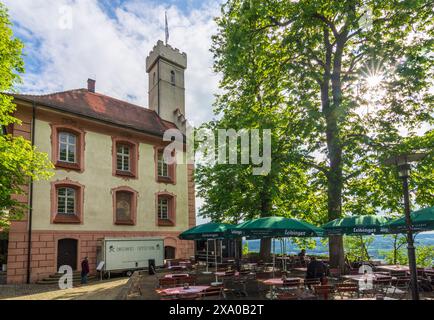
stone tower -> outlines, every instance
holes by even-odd
[[[185,112],[185,99],[184,72],[187,67],[187,55],[183,51],[182,53],[177,49],[163,43],[163,41],[159,40],[146,59],[146,70],[148,74],[149,84],[149,108],[155,111],[163,119],[175,123],[180,130],[185,132],[186,123]]]

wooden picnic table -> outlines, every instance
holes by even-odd
[[[283,278],[274,278],[270,279],[260,279],[257,281],[261,282],[266,285],[270,286],[270,289],[266,296],[269,299],[276,299],[277,295],[275,289],[276,286],[283,286],[284,282]],[[292,277],[290,278],[285,278],[285,281],[297,281],[298,279],[301,283],[303,280],[303,278],[297,277]]]
[[[176,274],[168,274],[164,275],[164,278],[170,278],[168,279],[179,278],[188,277],[191,275],[184,273],[180,273]]]
[[[340,276],[344,279],[355,281],[357,282],[366,280],[370,280],[386,278],[391,278],[389,277],[391,276],[377,273],[368,273],[366,274],[348,275],[346,275]]]
[[[172,270],[185,270],[189,267],[186,265],[171,265],[167,267],[169,268],[167,269]]]
[[[408,266],[398,265],[384,265],[382,266],[377,266],[376,268],[377,270],[381,270],[390,272],[403,271],[410,271],[409,267]]]
[[[304,279],[300,277],[288,277],[284,280],[281,278],[263,279],[258,280],[266,285],[273,286],[282,286],[284,283],[284,281],[296,281],[298,280],[303,283]]]
[[[187,294],[195,294],[203,292],[212,287],[209,286],[190,286],[189,288],[177,287],[162,289],[156,289],[157,293],[163,296],[171,296]]]

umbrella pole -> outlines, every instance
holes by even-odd
[[[206,271],[203,272],[203,274],[210,274],[208,267],[209,263],[209,239],[206,239]]]
[[[275,243],[274,238],[272,238],[273,244],[273,272],[272,270],[273,274],[273,279],[275,275]]]
[[[215,262],[215,282],[218,283],[218,279],[217,274],[218,270],[217,253],[217,241],[218,240],[214,239],[214,246]]]

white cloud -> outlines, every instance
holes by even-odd
[[[95,77],[97,81],[97,91],[112,96],[144,106],[148,105],[148,87],[145,66],[145,58],[158,39],[164,39],[164,10],[168,12],[170,32],[170,44],[188,53],[188,68],[186,72],[186,113],[190,121],[197,125],[212,118],[213,95],[217,90],[219,77],[212,72],[212,55],[209,51],[211,44],[211,36],[217,29],[213,17],[219,13],[219,4],[214,1],[186,13],[175,5],[167,6],[143,1],[131,0],[113,10],[114,16],[110,16],[95,0],[78,0],[74,1],[62,0],[6,0],[5,3],[15,24],[16,35],[25,39],[27,61],[42,61],[41,69],[36,69],[31,65],[27,67],[22,91],[28,93],[46,93],[85,87],[87,78]]]

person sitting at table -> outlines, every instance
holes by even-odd
[[[326,277],[327,271],[327,266],[321,261],[319,261],[313,256],[310,261],[307,267],[306,278],[307,279],[320,279],[322,283],[324,281],[322,280]]]
[[[306,250],[304,249],[302,249],[298,254],[297,256],[300,264],[303,268],[305,266]]]

